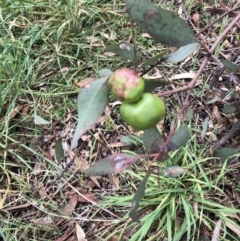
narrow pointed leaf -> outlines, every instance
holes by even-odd
[[[139,155],[135,155],[122,153],[117,153],[119,154],[114,154],[107,157],[96,162],[89,168],[85,171],[85,174],[88,176],[94,176],[105,175],[114,173],[118,173],[128,168],[137,161],[140,157]]]
[[[222,64],[232,72],[237,72],[240,67],[240,66],[237,65],[229,61],[224,60],[220,61],[222,62]]]
[[[199,43],[192,43],[181,47],[176,51],[168,55],[163,57],[162,59],[163,61],[172,63],[176,64],[181,61],[183,60],[199,48]]]
[[[46,125],[51,123],[35,113],[34,114],[34,123],[40,125]]]
[[[162,136],[157,127],[155,126],[151,128],[144,131],[143,138],[143,142],[145,147],[147,151],[148,152],[150,153],[152,149],[152,146],[154,142],[155,141],[159,138],[163,137]]]
[[[194,43],[198,41],[195,39],[193,30],[189,27],[187,23],[172,12],[168,11],[156,6],[148,0],[126,0],[126,8],[129,15],[143,31],[149,33],[153,39],[159,42],[168,46],[172,46],[179,47]]]
[[[239,154],[239,150],[235,149],[237,148],[223,147],[218,148],[215,152],[214,150],[213,156],[220,158],[220,159],[223,163],[225,161],[230,157],[236,154]]]
[[[73,138],[71,145],[71,149],[74,149],[77,145],[79,139],[82,134],[83,134],[92,127],[103,113],[108,102],[109,92],[109,90],[105,83],[107,79],[105,76],[105,78],[101,78],[94,81],[88,86],[81,90],[81,91],[78,96],[77,102],[78,110],[78,122]]]
[[[188,109],[186,112],[185,117],[187,121],[191,121],[193,117],[194,111],[193,109]]]
[[[178,166],[170,166],[172,167],[167,167],[161,170],[161,174],[167,177],[173,177],[171,178],[177,177],[183,174],[185,171],[182,167]]]
[[[155,65],[153,64],[157,63],[157,61],[160,61],[162,57],[164,54],[165,53],[161,53],[151,58],[145,62],[141,65],[141,68],[144,68],[148,66]]]
[[[171,137],[170,142],[169,144],[173,146],[174,145],[177,147],[174,149],[170,149],[173,150],[177,149],[183,146],[188,142],[190,135],[188,128],[184,123],[178,130],[174,132],[173,136]],[[169,148],[169,145],[168,146]]]
[[[56,157],[59,163],[64,157],[64,151],[63,149],[61,140],[56,140],[55,145],[55,149]]]
[[[130,44],[127,42],[121,42],[120,44],[112,45],[106,47],[106,51],[108,52],[112,52],[118,55],[119,56],[129,60],[134,60],[135,58],[135,54],[134,47]],[[139,58],[139,53],[137,53],[137,57]]]
[[[202,124],[202,129],[201,136],[202,140],[204,138],[207,131],[208,124],[209,118],[208,117],[206,118],[205,119]]]
[[[233,105],[225,105],[223,109],[223,112],[227,114],[229,114],[234,113],[237,109],[237,107]]]
[[[132,207],[129,214],[130,218],[135,222],[139,221],[138,220],[137,215],[137,210],[139,206],[139,203],[144,196],[145,192],[146,186],[147,181],[150,176],[152,172],[153,171],[149,170],[148,171],[145,176],[143,180],[141,181],[139,186],[134,196],[132,203]]]

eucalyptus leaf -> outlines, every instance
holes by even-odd
[[[181,47],[176,51],[168,55],[163,57],[162,59],[163,61],[172,63],[176,64],[181,61],[185,59],[188,56],[198,49],[200,45],[198,44],[200,43],[192,43]]]
[[[224,162],[230,157],[234,155],[239,154],[239,150],[235,149],[237,148],[225,147],[222,147],[218,148],[218,149],[214,151],[213,156],[220,158],[221,161]]]
[[[35,113],[34,114],[34,123],[40,125],[46,125],[51,123]]]
[[[223,109],[223,112],[227,114],[234,113],[237,109],[237,107],[233,105],[225,105]]]
[[[83,134],[92,127],[103,113],[108,102],[109,94],[109,90],[106,84],[105,83],[107,79],[108,78],[104,77],[93,81],[92,83],[83,89],[81,91],[78,96],[77,102],[78,108],[78,122],[72,141],[71,145],[71,149],[74,149],[77,145],[78,141],[82,134]]]
[[[221,61],[224,66],[228,69],[233,72],[237,72],[240,67],[240,66],[237,65],[229,61],[223,60]]]
[[[56,158],[59,163],[64,157],[64,151],[63,149],[61,140],[56,140],[55,143],[55,148]]]
[[[203,139],[205,137],[208,125],[209,117],[206,117],[202,124],[202,128],[201,137]]]
[[[165,53],[161,53],[149,59],[141,65],[141,68],[145,68],[145,67],[153,65],[157,63],[157,61],[159,61],[162,57],[164,54]]]
[[[154,39],[159,42],[168,46],[172,46],[179,47],[198,42],[195,37],[193,31],[186,22],[173,13],[156,6],[148,0],[126,0],[126,9],[128,14],[130,18],[134,20],[136,23],[143,31],[148,33]]]
[[[187,125],[183,124],[178,130],[174,132],[173,136],[171,137],[170,142],[173,145],[175,145],[175,149],[177,149],[183,146],[188,142],[190,134],[188,129]]]
[[[162,137],[162,136],[157,127],[155,126],[153,127],[148,129],[144,131],[143,138],[143,142],[145,147],[147,151],[148,152],[150,153],[152,149],[152,146],[154,142],[155,141],[160,138]]]
[[[150,171],[149,169],[144,178],[140,183],[138,188],[134,196],[132,203],[132,207],[129,214],[130,218],[135,222],[139,221],[138,220],[137,215],[137,210],[139,206],[139,203],[144,196],[145,192],[146,186],[147,181],[150,176],[152,172],[151,169]]]

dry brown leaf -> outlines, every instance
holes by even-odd
[[[69,236],[74,230],[75,229],[69,229],[67,230],[66,230],[64,234],[60,237],[53,241],[66,241],[66,240]]]
[[[10,117],[10,119],[12,119],[26,106],[24,105],[18,105],[18,106],[14,108],[11,112]]]
[[[68,241],[77,241],[77,237],[75,235],[73,236],[72,236],[65,240]]]
[[[196,74],[194,73],[183,73],[174,75],[173,76],[169,78],[169,80],[184,79],[190,79],[194,78]]]
[[[42,173],[43,171],[40,163],[37,162],[34,167],[34,169],[32,173],[32,174],[37,176],[38,175]]]
[[[90,203],[89,202],[87,199],[88,199],[91,201],[96,203],[98,200],[96,196],[92,193],[85,193],[87,194],[82,194],[82,196],[78,195],[78,200],[77,198],[78,202],[86,203]],[[88,198],[86,199],[84,197]]]
[[[30,206],[32,206],[32,204],[31,203],[28,203],[20,205],[16,206],[13,206],[8,208],[4,208],[4,211],[8,211],[19,210],[27,208]]]
[[[47,196],[47,194],[43,183],[41,181],[38,185],[38,191],[41,198],[42,199],[46,198]]]
[[[109,174],[109,178],[110,182],[113,186],[112,190],[113,189],[115,191],[120,189],[119,184],[119,180],[117,176],[113,174]]]
[[[128,146],[128,144],[121,142],[118,142],[114,143],[110,143],[107,145],[111,148],[118,147]]]
[[[193,16],[193,20],[195,24],[198,29],[200,28],[199,24],[200,16],[198,13],[195,13]]]
[[[51,216],[49,215],[48,215],[44,217],[36,220],[34,219],[30,221],[32,222],[39,225],[48,226],[53,226],[53,220]]]
[[[69,204],[67,204],[62,208],[61,209],[61,213],[66,216],[70,216],[74,210],[76,206],[77,202],[78,199],[77,194],[73,194],[75,195],[72,195],[68,203]],[[57,220],[56,221],[57,225],[58,225],[65,220],[63,219],[65,218],[60,217],[55,219]]]
[[[211,241],[218,241],[219,239],[221,228],[222,224],[222,220],[219,219],[217,222],[215,227],[213,233]]]
[[[147,38],[153,38],[147,33],[143,33],[142,35],[143,39],[144,37]]]
[[[33,107],[33,105],[25,105],[22,110],[21,112],[23,115],[27,115],[30,107]]]
[[[88,240],[84,238],[86,237],[85,233],[78,223],[76,223],[76,229],[77,241],[86,241]]]
[[[94,81],[96,78],[90,77],[86,78],[85,79],[80,81],[81,82],[75,83],[78,87],[83,88],[85,87]]]
[[[74,160],[74,164],[78,167],[80,167],[83,171],[87,170],[90,166],[88,162],[87,160],[86,162],[86,160],[82,158],[76,157]],[[97,186],[100,188],[101,188],[99,182],[98,182],[96,177],[90,177],[91,179],[96,185]],[[73,158],[74,156],[74,152],[71,150],[69,150],[68,153],[70,158]]]
[[[69,70],[69,67],[64,67],[60,69],[59,72],[65,72]]]
[[[218,122],[219,125],[220,123],[220,127],[225,124],[226,124],[228,120],[227,119],[227,118],[222,116],[219,111],[218,107],[215,105],[213,107],[213,116]]]

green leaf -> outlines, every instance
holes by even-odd
[[[223,65],[231,71],[233,72],[237,72],[240,67],[240,66],[237,65],[232,63],[232,62],[224,60],[221,61]]]
[[[166,62],[174,63],[175,64],[183,60],[188,56],[198,49],[200,45],[198,44],[200,43],[192,43],[181,47],[176,51],[168,55],[163,57],[162,60]]]
[[[237,109],[237,107],[233,105],[225,105],[223,109],[223,112],[227,114],[229,114],[234,113]]]
[[[187,121],[191,121],[193,117],[194,111],[193,109],[188,109],[185,115],[185,117]]]
[[[61,140],[56,140],[55,145],[55,149],[56,157],[59,163],[64,157],[64,151],[63,149]]]
[[[145,87],[144,92],[152,92],[154,89],[163,85],[169,85],[170,83],[166,81],[162,80],[145,80]]]
[[[34,114],[34,123],[40,125],[46,125],[51,123],[35,113]]]
[[[171,137],[170,142],[171,144],[176,146],[175,150],[176,149],[177,149],[183,146],[188,142],[190,134],[188,128],[184,123],[178,130],[174,132],[173,136]]]
[[[143,138],[143,142],[145,147],[147,151],[148,152],[150,153],[152,149],[152,146],[154,142],[155,141],[159,138],[163,137],[162,136],[157,127],[155,126],[151,128],[144,131]]]
[[[238,150],[235,148],[223,147],[218,148],[215,152],[214,150],[213,156],[216,157],[221,158],[219,159],[223,162],[225,161],[230,157],[234,155],[239,154],[239,150]]]
[[[170,166],[172,167],[167,167],[162,169],[161,172],[161,174],[167,177],[169,177],[174,178],[179,176],[183,174],[185,171],[182,167],[178,166]]]
[[[78,108],[78,122],[72,141],[71,145],[71,149],[74,149],[77,145],[79,139],[82,134],[83,134],[92,127],[103,113],[108,102],[109,94],[109,90],[105,83],[107,79],[106,76],[105,78],[101,78],[93,81],[90,85],[81,90],[81,91],[78,96],[77,102]]]
[[[215,96],[214,98],[207,102],[207,104],[212,104],[217,102],[221,100],[218,96]]]
[[[141,65],[141,68],[145,68],[145,67],[153,65],[159,61],[162,57],[164,54],[165,53],[161,53],[151,58],[145,62]]]
[[[147,181],[150,176],[152,172],[151,169],[150,171],[149,169],[144,178],[141,182],[134,196],[132,203],[132,207],[129,214],[130,218],[135,222],[139,221],[138,220],[137,215],[137,210],[139,206],[139,203],[144,196],[145,192],[146,186]]]
[[[139,27],[145,32],[149,33],[153,39],[159,42],[168,46],[172,46],[179,47],[198,42],[194,36],[193,30],[189,27],[187,23],[172,12],[165,10],[156,6],[148,0],[126,0],[126,8],[130,18],[134,20]]]
[[[85,171],[85,174],[88,176],[94,176],[105,175],[114,173],[118,173],[128,168],[137,161],[140,157],[139,155],[135,155],[122,153],[117,153],[119,154],[114,154],[107,157],[96,162],[89,168]]]
[[[109,77],[112,73],[113,72],[109,69],[103,69],[99,70],[99,72],[100,78]]]
[[[205,119],[202,124],[202,129],[203,127],[201,134],[201,136],[202,140],[205,136],[207,130],[209,118],[208,117],[206,118]]]
[[[130,44],[127,42],[122,42],[119,44],[107,46],[105,50],[108,52],[112,52],[117,54],[117,55],[129,60],[135,60],[135,54],[134,47]],[[138,52],[137,55],[138,59],[140,56],[140,55]]]

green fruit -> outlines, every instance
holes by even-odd
[[[120,108],[120,112],[122,117],[124,121],[135,129],[138,130],[143,130],[148,129],[156,125],[160,120],[164,118],[165,114],[165,105],[162,99],[161,99],[154,95],[150,93],[144,93],[142,97],[138,102],[132,103],[123,102]]]
[[[129,103],[133,103],[139,100],[142,96],[144,89],[144,81],[134,70],[126,68],[121,69],[117,70],[109,77],[108,82],[109,87],[112,92],[119,100],[123,100]]]

